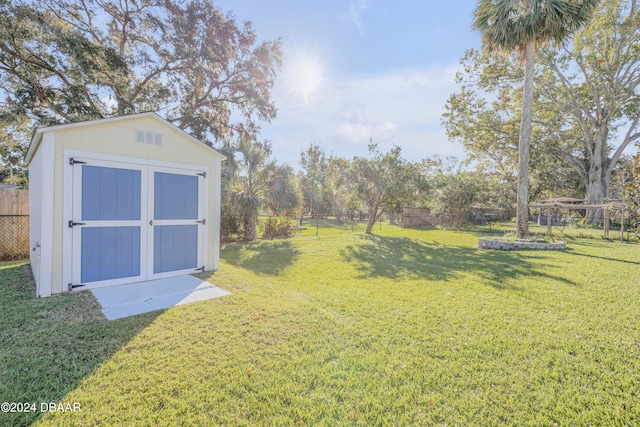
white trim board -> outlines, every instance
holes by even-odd
[[[42,227],[40,243],[40,251],[41,255],[40,260],[39,285],[37,291],[37,296],[42,297],[47,297],[51,295],[52,291],[53,242],[54,216],[54,164],[55,134],[48,134],[44,136],[47,143],[43,145],[42,160],[42,180],[41,184],[42,192],[42,210],[41,215]]]
[[[105,161],[121,163],[127,163],[137,165],[164,167],[175,169],[195,170],[199,169],[209,175],[210,166],[206,164],[190,164],[166,161],[157,160],[133,157],[107,154],[92,152],[69,149],[64,149],[64,155],[67,159],[66,164],[68,164],[68,158],[75,157],[84,158],[92,160]]]

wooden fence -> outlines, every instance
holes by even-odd
[[[0,190],[0,261],[21,259],[25,259],[29,257],[29,201],[28,190],[10,189]]]
[[[404,207],[402,213],[402,219],[403,227],[411,227],[430,226],[434,227],[442,224],[442,219],[436,216],[431,214],[431,209],[427,207]]]

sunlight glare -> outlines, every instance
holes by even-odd
[[[296,53],[288,62],[286,66],[284,75],[289,95],[293,97],[296,101],[301,102],[306,105],[309,104],[321,89],[325,80],[323,67],[317,56],[311,53]]]

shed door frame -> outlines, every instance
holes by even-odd
[[[74,173],[78,165],[72,165],[71,159],[90,162],[94,165],[104,165],[110,167],[146,170],[143,180],[141,195],[144,199],[143,206],[145,213],[141,215],[141,266],[140,277],[117,279],[106,281],[94,282],[75,289],[81,290],[114,285],[194,273],[202,270],[208,257],[208,228],[213,219],[209,217],[209,166],[179,163],[112,155],[65,149],[64,154],[64,165],[63,216],[64,220],[63,231],[63,246],[62,263],[63,283],[70,288],[74,285],[84,285],[80,282],[79,261],[75,248],[79,243],[73,229],[67,226],[67,222],[78,218],[74,201],[74,188],[77,178],[82,173]],[[173,271],[157,274],[153,273],[152,257],[153,251],[153,241],[149,236],[153,234],[153,226],[149,224],[152,209],[153,197],[147,197],[153,190],[153,173],[157,170],[171,173],[197,175],[199,184],[198,211],[199,220],[205,219],[204,224],[198,224],[198,237],[197,262],[198,268]]]

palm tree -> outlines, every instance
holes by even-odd
[[[586,24],[600,0],[479,0],[474,12],[474,19],[472,29],[482,34],[483,48],[487,51],[495,50],[507,54],[517,52],[524,63],[525,70],[521,125],[519,136],[518,185],[517,196],[517,215],[516,238],[523,238],[529,236],[528,223],[528,170],[533,99],[534,62],[537,45],[552,42],[560,45],[574,32]]]
[[[293,168],[285,164],[279,164],[274,161],[270,161],[266,166],[267,179],[266,183],[268,187],[265,203],[272,213],[276,215],[285,215],[288,213],[295,213],[301,204],[301,197]]]
[[[230,186],[235,187],[232,196],[232,201],[242,211],[245,239],[251,241],[256,239],[256,227],[259,208],[265,207],[270,209],[278,215],[287,210],[293,211],[300,203],[300,197],[295,185],[293,169],[287,165],[280,165],[274,160],[269,160],[270,149],[267,143],[253,142],[243,137],[235,148],[235,152],[229,162],[228,169],[232,175]]]
[[[233,203],[237,205],[241,210],[243,215],[243,224],[245,239],[252,241],[256,239],[256,226],[258,214],[258,210],[263,204],[265,192],[264,168],[269,152],[268,146],[258,143],[252,143],[248,138],[241,138],[235,151],[242,156],[234,160],[234,167],[235,183],[237,187],[232,196]]]

